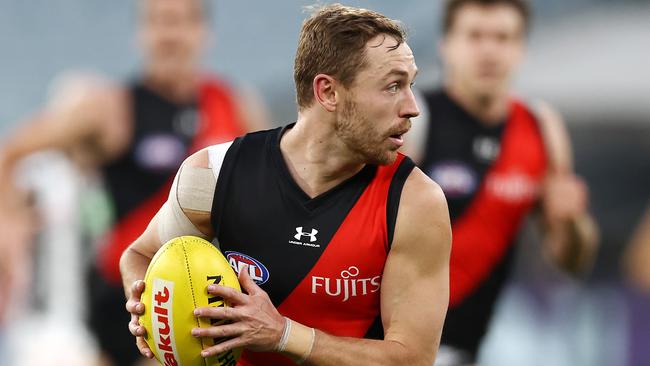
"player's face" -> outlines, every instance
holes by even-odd
[[[516,68],[519,64],[523,56],[525,35],[523,19],[520,13],[512,7],[507,5],[494,5],[486,6],[475,4],[468,4],[458,9],[452,27],[441,43],[441,51],[447,75],[447,81],[455,84],[468,92],[479,95],[488,96],[506,91]]]
[[[367,66],[359,72],[350,88],[342,90],[342,106],[338,112],[336,128],[339,138],[365,162],[373,164],[390,164],[396,159],[397,151],[403,144],[403,136],[411,127],[411,119],[419,114],[411,87],[417,71],[412,51],[405,42],[393,49],[397,43],[393,38],[381,35],[369,41],[366,47]]]
[[[159,71],[172,74],[196,68],[200,55],[206,32],[200,0],[142,0],[141,19],[141,40],[145,53],[147,64]]]

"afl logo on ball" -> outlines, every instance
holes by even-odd
[[[238,275],[244,265],[248,265],[248,272],[251,278],[259,285],[261,285],[267,282],[269,278],[269,272],[265,266],[259,261],[254,258],[238,252],[232,251],[226,251],[224,253],[230,265]]]

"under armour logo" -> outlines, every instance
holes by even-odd
[[[313,242],[317,240],[316,235],[318,232],[318,230],[314,229],[311,230],[311,233],[305,232],[303,232],[303,227],[296,227],[296,232],[298,233],[294,235],[295,240],[296,239],[300,241],[301,237],[306,236],[310,238],[310,242]]]

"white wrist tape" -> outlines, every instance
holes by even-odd
[[[284,316],[285,321],[285,325],[284,328],[283,333],[279,342],[277,349],[278,352],[282,352],[285,351],[287,342],[288,341],[288,337],[291,331],[292,322],[289,318],[285,317]]]
[[[315,329],[303,325],[286,318],[285,326],[282,337],[278,346],[278,351],[286,353],[292,357],[296,363],[301,364],[307,360],[311,353],[315,342]]]

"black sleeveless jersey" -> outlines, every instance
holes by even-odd
[[[105,183],[113,202],[116,216],[119,220],[142,203],[143,198],[149,197],[155,192],[159,191],[175,173],[188,152],[198,124],[197,103],[175,104],[154,92],[141,83],[137,82],[130,86],[131,110],[133,134],[129,149],[122,156],[103,167]]]
[[[382,338],[379,308],[381,276],[392,238],[402,187],[415,164],[401,154],[393,164],[386,166],[367,165],[355,175],[328,191],[312,199],[294,182],[282,155],[279,143],[284,130],[279,128],[274,130],[252,133],[235,140],[227,151],[219,172],[213,205],[212,222],[220,248],[236,272],[248,263],[251,276],[269,295],[274,304],[282,314],[306,325],[342,336]],[[238,365],[291,365],[290,360],[282,355],[245,352]]]
[[[440,90],[426,95],[426,102],[431,114],[426,142],[426,150],[420,165],[425,173],[444,186],[444,190],[448,203],[451,219],[454,220],[460,216],[471,202],[476,193],[481,180],[496,158],[499,148],[504,129],[504,123],[500,123],[494,126],[485,126],[458,105],[444,91]]]
[[[546,159],[543,141],[535,118],[523,104],[515,100],[511,101],[509,114],[504,122],[491,126],[487,126],[468,113],[441,89],[424,94],[429,112],[428,133],[424,157],[420,166],[423,171],[439,184],[445,193],[449,206],[453,233],[450,267],[450,305],[443,330],[442,343],[467,351],[474,358],[480,342],[485,333],[497,298],[508,276],[513,256],[513,243],[521,221],[537,201],[539,187],[546,170]]]

